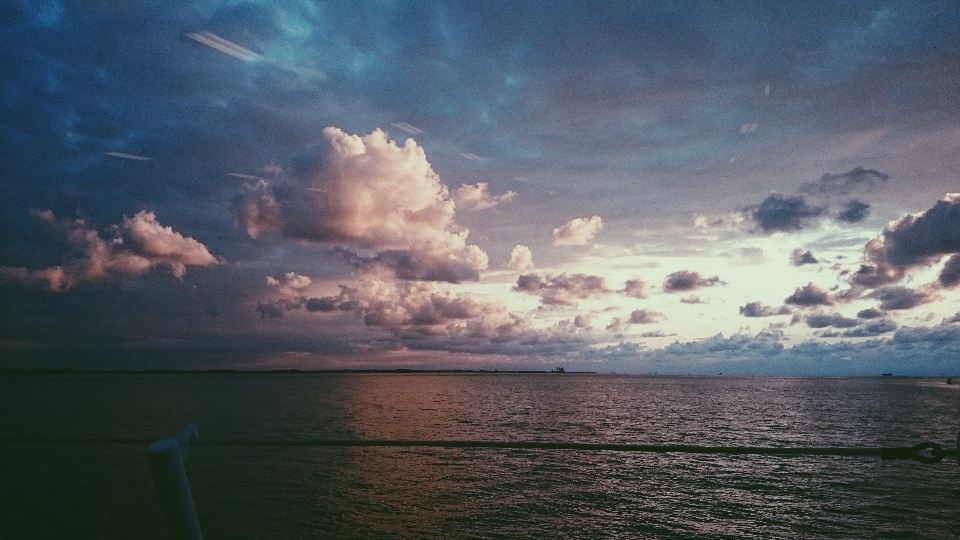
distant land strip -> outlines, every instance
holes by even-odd
[[[0,369],[0,374],[241,374],[260,375],[321,374],[356,373],[426,373],[505,374],[552,374],[545,370],[523,370],[449,369],[415,369],[407,368],[385,369],[325,369],[311,370],[289,369],[260,370],[222,369],[196,370],[171,369],[117,370],[78,370],[71,368],[32,368],[28,369]],[[595,371],[568,371],[561,373],[552,373],[556,375],[579,374],[595,374]]]

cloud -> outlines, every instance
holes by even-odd
[[[692,295],[686,298],[682,298],[678,301],[685,304],[704,304],[708,303],[700,297],[696,295]]]
[[[808,195],[829,195],[842,196],[857,192],[865,192],[874,191],[885,184],[889,179],[889,175],[874,170],[858,167],[845,173],[837,174],[823,174],[818,182],[802,184],[798,191]]]
[[[670,274],[665,278],[663,286],[665,291],[670,292],[695,290],[703,287],[710,286],[722,283],[718,276],[706,278],[693,271],[681,270]]]
[[[856,327],[845,331],[840,334],[840,337],[873,337],[894,331],[898,328],[897,324],[892,321],[885,319],[867,322]]]
[[[601,217],[596,215],[589,218],[576,218],[559,228],[553,230],[554,246],[579,245],[585,245],[602,229],[603,225]]]
[[[798,287],[795,292],[784,300],[784,303],[801,306],[809,306],[822,305],[827,306],[834,305],[836,302],[829,292],[811,283],[807,285],[802,287]]]
[[[856,316],[861,319],[875,319],[883,316],[884,313],[880,310],[876,308],[868,308],[857,312]]]
[[[281,293],[287,296],[294,296],[302,293],[305,289],[311,285],[312,281],[308,276],[300,275],[293,272],[289,272],[284,275],[283,282],[271,276],[266,276],[266,281],[267,285],[278,288]]]
[[[639,279],[626,280],[623,291],[625,295],[637,298],[646,298],[648,293],[648,284]]]
[[[943,344],[960,342],[960,326],[948,324],[943,324],[933,327],[902,328],[895,333],[891,341],[892,344],[940,343]]]
[[[576,306],[579,300],[614,292],[607,287],[605,278],[599,276],[580,274],[569,274],[563,273],[557,276],[549,277],[542,277],[536,274],[527,274],[519,276],[517,283],[513,290],[541,296],[542,303],[546,305],[557,305]]]
[[[793,266],[802,266],[808,264],[815,264],[819,263],[819,260],[815,258],[811,251],[804,251],[800,248],[795,248],[791,254],[790,261]]]
[[[472,294],[456,294],[440,289],[436,283],[385,280],[366,274],[354,287],[342,285],[338,295],[315,298],[302,298],[297,302],[274,301],[257,307],[264,317],[282,316],[287,310],[300,309],[316,313],[350,313],[362,320],[365,327],[386,332],[407,347],[424,349],[455,350],[483,353],[521,354],[539,351],[556,354],[577,349],[575,343],[587,345],[590,326],[589,315],[577,317],[574,321],[564,320],[550,327],[537,329],[530,326],[525,318],[509,311],[502,303],[489,301]]]
[[[478,210],[490,209],[501,203],[510,201],[516,197],[516,192],[510,191],[495,197],[490,195],[487,182],[481,182],[473,185],[464,184],[454,192],[452,197],[458,207],[468,208]]]
[[[802,196],[788,197],[773,193],[758,205],[745,209],[750,211],[750,215],[762,232],[789,232],[799,230],[807,226],[810,219],[824,214],[824,208],[810,206]]]
[[[666,318],[664,314],[656,311],[644,309],[634,310],[627,321],[628,324],[649,324],[658,322]]]
[[[806,325],[812,328],[824,328],[828,327],[841,328],[852,328],[859,324],[857,319],[849,318],[845,317],[838,313],[828,314],[817,313],[810,315],[806,318]]]
[[[158,222],[154,213],[143,210],[131,218],[125,217],[121,223],[110,227],[110,236],[106,240],[83,219],[69,220],[58,220],[50,209],[30,213],[38,220],[52,228],[74,249],[75,256],[63,265],[37,270],[0,266],[0,281],[15,282],[30,286],[44,286],[54,292],[66,291],[81,283],[98,281],[109,278],[137,278],[157,266],[167,266],[176,278],[182,280],[185,276],[187,266],[210,266],[219,262],[202,243],[178,233]]]
[[[661,330],[655,330],[653,331],[649,331],[641,333],[637,336],[640,338],[654,338],[675,336],[677,334],[673,333],[668,334]]]
[[[234,203],[237,221],[253,238],[272,232],[286,237],[338,246],[352,252],[372,250],[378,252],[374,257],[359,257],[355,260],[392,269],[401,278],[457,282],[478,278],[478,272],[487,269],[489,258],[479,247],[465,244],[468,232],[455,223],[455,203],[427,160],[425,153],[411,137],[401,146],[387,139],[386,134],[379,129],[366,136],[349,135],[334,127],[323,129],[326,144],[299,159],[290,176],[246,186]]]
[[[960,284],[960,254],[955,254],[949,259],[947,261],[941,271],[938,278],[940,285],[946,288],[952,288]]]
[[[593,314],[583,314],[577,315],[574,319],[574,324],[576,327],[583,328],[587,330],[592,329],[592,324]]]
[[[880,310],[899,310],[910,309],[930,302],[937,298],[934,291],[926,290],[915,290],[900,286],[895,286],[889,285],[876,289],[865,297],[881,300]]]
[[[506,268],[517,271],[524,271],[534,268],[534,264],[532,258],[532,253],[529,247],[522,245],[515,245],[511,252],[510,258],[504,265]]]
[[[846,223],[856,223],[864,220],[867,216],[870,205],[855,199],[844,204],[843,208],[836,217],[838,221]]]
[[[853,284],[871,288],[897,282],[912,268],[932,265],[945,256],[960,253],[960,193],[948,193],[930,209],[906,216],[886,225],[881,238],[870,239],[865,246],[864,251],[866,262],[851,278]],[[941,283],[951,283],[958,263],[949,261],[941,277]]]
[[[758,302],[751,302],[739,308],[740,315],[747,317],[753,317],[757,318],[762,317],[791,314],[791,310],[785,306],[777,308],[766,306],[757,301]]]

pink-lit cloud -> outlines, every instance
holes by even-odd
[[[542,304],[550,305],[576,306],[580,300],[613,292],[607,285],[605,278],[593,275],[562,273],[556,276],[542,276],[535,274],[527,274],[519,276],[517,283],[513,290],[541,296]]]
[[[851,280],[854,285],[873,288],[898,282],[913,268],[929,266],[939,261],[945,256],[960,253],[960,193],[948,193],[929,210],[906,216],[887,225],[881,237],[869,240],[864,249],[864,264],[853,275]],[[939,279],[941,286],[950,287],[955,286],[958,263],[951,258],[945,266]]]
[[[454,281],[478,278],[478,272],[488,268],[489,259],[481,249],[466,242],[468,231],[455,223],[455,203],[426,158],[424,150],[410,137],[400,147],[379,129],[365,136],[349,135],[337,128],[329,127],[322,130],[327,143],[305,160],[316,164],[293,170],[290,174],[248,185],[235,202],[237,222],[253,237],[271,234],[337,246],[355,252],[377,252],[377,257],[363,257],[357,260],[374,261],[380,266],[396,269],[400,278]]]
[[[456,203],[458,207],[479,210],[483,210],[492,208],[502,203],[513,200],[517,195],[515,191],[510,191],[498,196],[492,196],[489,191],[488,183],[484,182],[474,184],[464,184],[459,188],[453,192],[452,198]]]
[[[509,269],[517,271],[524,271],[534,268],[534,266],[531,249],[524,245],[515,245],[510,254],[510,259],[506,262],[504,266]]]
[[[168,267],[176,278],[182,280],[185,276],[187,266],[210,266],[219,262],[202,243],[174,231],[171,227],[161,225],[153,212],[142,211],[110,228],[110,236],[105,239],[83,219],[69,220],[58,220],[50,210],[32,212],[33,216],[59,234],[74,250],[77,255],[62,265],[36,270],[13,267],[0,267],[0,281],[15,282],[30,286],[41,286],[56,292],[66,291],[81,283],[99,281],[112,277],[129,279],[139,277],[156,266]]]
[[[589,218],[576,218],[564,225],[553,230],[553,244],[557,246],[584,245],[588,243],[603,228],[602,218],[596,215]]]

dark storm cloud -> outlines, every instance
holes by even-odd
[[[837,174],[823,174],[818,182],[801,184],[798,192],[809,195],[842,196],[854,193],[875,191],[886,183],[889,179],[888,175],[872,169],[858,167],[845,173]]]
[[[575,306],[581,300],[613,292],[607,286],[605,278],[593,275],[562,273],[556,276],[542,276],[535,274],[527,274],[519,276],[514,291],[523,292],[540,296],[542,304],[549,305],[558,305]]]
[[[785,305],[778,308],[776,308],[764,305],[757,301],[758,302],[751,302],[739,308],[740,315],[753,318],[766,317],[777,315],[784,315],[793,313]]]
[[[790,261],[793,266],[802,266],[808,264],[816,264],[820,261],[813,255],[811,251],[804,251],[799,248],[797,248],[792,251]]]
[[[812,328],[824,328],[828,327],[839,328],[852,328],[859,324],[857,319],[847,318],[838,313],[830,314],[818,314],[809,315],[806,319],[806,325]]]
[[[798,287],[795,292],[784,300],[785,303],[800,306],[811,306],[822,305],[827,306],[834,305],[835,301],[828,291],[823,289],[812,283],[802,287]]]
[[[812,219],[821,215],[826,211],[822,208],[809,205],[802,196],[786,197],[774,192],[758,205],[746,209],[761,231],[766,232],[788,232],[797,231],[810,225]]]
[[[856,223],[864,220],[867,216],[870,205],[855,199],[845,203],[842,209],[836,216],[837,220],[846,223]]]
[[[864,264],[852,277],[853,284],[872,288],[900,281],[909,269],[934,264],[945,256],[960,253],[960,194],[950,193],[928,210],[915,214],[908,215],[887,225],[881,237],[870,240],[864,248],[865,256],[869,264]],[[955,262],[949,261],[944,270],[947,279],[941,278],[941,283],[952,283]]]
[[[685,270],[670,273],[664,280],[663,287],[666,292],[690,291],[713,285],[722,284],[718,276],[706,277],[701,276],[698,272]]]

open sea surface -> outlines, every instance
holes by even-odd
[[[202,446],[203,439],[299,440],[324,438],[520,440],[740,446],[908,446],[930,440],[953,448],[960,428],[960,385],[947,386],[942,379],[897,378],[764,378],[455,373],[131,374],[0,374],[0,437],[168,437],[193,422],[202,438],[185,465],[205,538],[737,538],[960,538],[960,467],[955,460],[932,464],[865,457],[728,456],[546,450]],[[167,538],[143,445],[0,443],[0,538]]]

